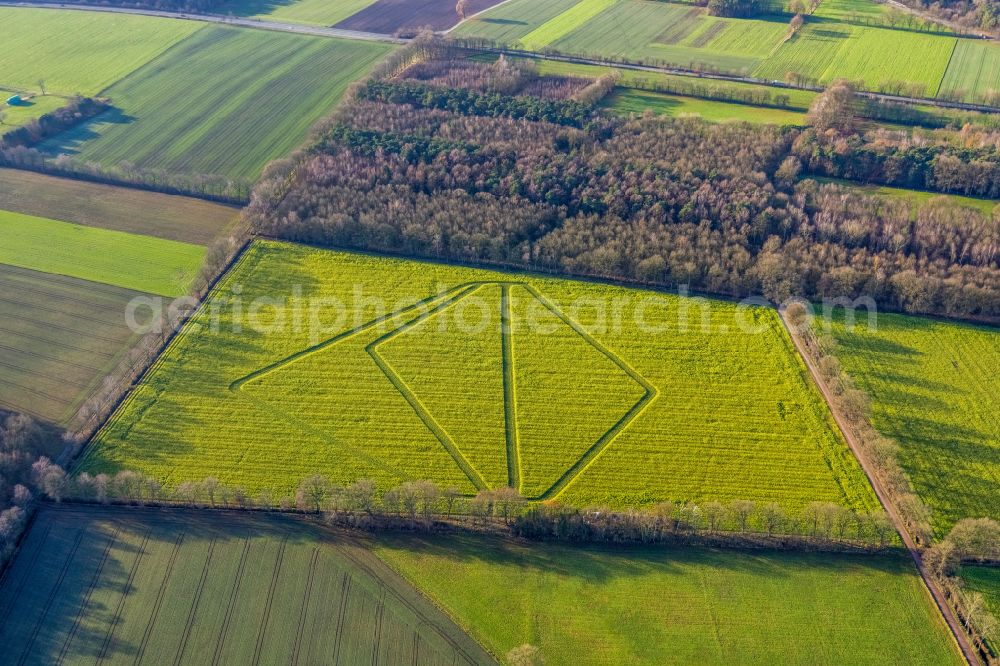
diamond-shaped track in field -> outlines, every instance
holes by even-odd
[[[315,374],[318,355],[338,345],[364,347],[370,366],[354,370],[371,382],[370,372],[383,373],[387,391],[396,390],[401,405],[406,404],[476,489],[511,485],[532,499],[553,499],[575,479],[656,396],[656,389],[530,284],[519,282],[479,282],[461,285],[409,308],[347,331],[234,382],[231,390],[240,391],[259,383],[265,389],[267,377],[307,368]],[[294,410],[299,427],[313,431],[337,431],[336,443],[353,454],[383,467],[393,461],[377,460],[363,442],[346,441],[334,415],[323,416],[307,409]],[[400,476],[435,477],[438,469],[408,475],[397,467]],[[387,332],[377,328],[391,320],[404,322]],[[485,322],[470,322],[469,312],[487,316]],[[255,391],[254,399],[267,405],[266,396]],[[397,421],[401,416],[385,415],[386,420]]]

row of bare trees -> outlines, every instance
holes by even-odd
[[[0,411],[0,569],[16,544],[27,521],[34,498],[40,494],[55,499],[61,499],[67,486],[66,474],[61,467],[53,463],[48,456],[62,448],[64,442],[57,431],[40,425],[27,415]]]
[[[986,563],[996,566],[1000,563],[1000,523],[986,518],[959,520],[945,538],[925,552],[924,560],[928,568],[940,583],[961,622],[984,658],[991,665],[1000,663],[1000,623],[983,594],[967,589],[961,576],[961,565],[971,563]]]
[[[342,486],[317,473],[302,480],[294,494],[277,496],[266,490],[253,495],[242,488],[229,486],[212,477],[166,489],[157,479],[126,469],[114,475],[81,473],[51,498],[70,497],[78,501],[140,505],[177,505],[196,508],[293,511],[321,515],[330,523],[375,528],[437,529],[450,524],[475,529],[502,529],[521,537],[581,542],[660,543],[684,537],[708,539],[715,543],[745,546],[759,544],[792,548],[883,548],[896,542],[892,525],[883,513],[860,514],[833,503],[814,502],[793,513],[773,502],[760,503],[748,500],[693,502],[660,502],[641,509],[575,508],[552,503],[531,502],[512,488],[504,487],[468,494],[454,487],[442,487],[430,480],[412,480],[384,490],[368,479]]]
[[[806,307],[800,303],[793,303],[786,309],[786,320],[793,326],[819,370],[822,380],[832,395],[833,407],[846,416],[863,453],[904,522],[907,529],[918,545],[929,546],[933,541],[934,532],[931,523],[931,512],[915,492],[910,479],[900,462],[898,443],[878,432],[871,423],[870,416],[871,399],[869,395],[857,387],[837,357],[838,344],[831,334],[818,334],[811,324]]]

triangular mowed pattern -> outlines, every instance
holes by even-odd
[[[303,469],[327,469],[333,460],[343,473],[343,482],[389,475],[398,482],[427,477],[429,468],[442,486],[454,486],[465,492],[474,492],[476,487],[424,423],[374,360],[369,349],[402,321],[409,324],[428,314],[419,308],[412,313],[399,312],[392,323],[368,322],[235,382],[232,388],[293,429],[300,437],[289,440],[299,442],[300,446],[288,448],[288,459]],[[447,306],[447,299],[431,299],[433,305]]]
[[[610,443],[608,436],[634,416],[637,407],[652,397],[651,390],[638,382],[611,353],[601,348],[587,332],[538,292],[523,286],[511,288],[513,358],[513,381],[516,388],[517,444],[521,466],[520,490],[525,497],[549,499],[564,487],[569,472],[574,477],[582,470],[573,467]]]
[[[401,479],[425,478],[430,468],[439,482],[446,471],[449,484],[465,492],[511,486],[530,499],[553,499],[580,474],[655,397],[655,389],[530,284],[510,282],[476,282],[460,285],[409,308],[357,326],[234,382],[230,388],[278,416],[304,436],[307,443],[288,452],[299,465],[326,462],[333,456],[343,461],[358,478],[376,469]],[[273,400],[273,396],[295,396],[294,402]]]
[[[377,347],[377,352],[415,396],[490,488],[508,486],[509,475],[505,444],[504,378],[502,356],[501,308],[502,286],[494,284],[485,285],[450,307],[418,323]]]

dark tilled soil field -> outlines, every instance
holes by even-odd
[[[437,30],[446,30],[460,21],[456,11],[456,0],[377,0],[376,2],[334,26],[338,28],[387,34],[427,27]],[[503,0],[469,0],[466,14],[470,16],[500,3]]]

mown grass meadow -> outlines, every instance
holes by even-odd
[[[199,29],[199,23],[151,17],[80,11],[0,7],[0,23],[3,27],[4,46],[0,53],[0,86],[24,91],[39,92],[38,80],[44,80],[48,91],[65,95],[96,95],[131,72],[145,64]]]
[[[237,221],[239,209],[198,199],[54,177],[32,172],[0,168],[0,209],[70,223],[200,245],[209,245]]]
[[[436,539],[405,535],[376,536],[376,553],[430,596],[475,637],[499,656],[525,643],[539,648],[546,664],[554,666],[619,663],[784,664],[900,663],[937,665],[963,663],[953,639],[908,558],[899,555],[858,557],[799,553],[714,551],[701,549],[583,548],[547,543],[544,548],[474,536],[446,536]]]
[[[307,475],[320,472],[341,483],[369,477],[383,487],[426,477],[464,492],[511,483],[528,494],[579,504],[640,505],[661,500],[751,499],[779,502],[790,509],[825,500],[864,510],[876,505],[869,484],[837,433],[774,311],[762,308],[738,315],[734,304],[711,301],[710,328],[681,335],[642,335],[631,325],[600,330],[600,312],[566,310],[570,304],[647,297],[653,294],[587,283],[318,250],[287,244],[257,241],[219,287],[212,301],[168,350],[95,441],[81,466],[89,472],[139,469],[170,485],[211,475],[230,485],[287,494]],[[298,302],[331,298],[350,305],[342,319],[317,309],[323,335],[292,327],[290,295]],[[250,304],[259,296],[280,300],[256,315],[259,323],[283,324],[277,332],[250,328],[245,309],[235,314],[233,303]],[[486,327],[492,338],[457,331],[451,340],[430,333],[460,315]],[[497,309],[495,293],[507,290],[513,329],[508,336],[501,321],[476,319],[477,313]],[[657,321],[677,321],[692,303],[664,295],[657,305]],[[551,323],[539,340],[523,328],[526,311]],[[759,331],[756,335],[733,333],[742,315]],[[465,347],[491,350],[489,358],[455,353]],[[475,424],[461,424],[461,414],[478,414]],[[447,375],[459,377],[448,400]],[[621,385],[612,402],[605,387]],[[502,430],[498,402],[505,412]],[[211,325],[218,311],[218,333]]]
[[[200,267],[206,251],[202,246],[53,220],[0,210],[0,234],[5,239],[0,248],[0,263],[27,269],[82,279],[138,291],[168,296],[183,296]]]
[[[792,126],[805,126],[807,122],[804,113],[771,108],[663,94],[626,88],[613,94],[606,99],[605,106],[616,112],[626,114],[633,113],[641,115],[648,109],[656,114],[676,117],[694,115],[711,122],[728,122],[741,121],[762,124],[774,124]]]

